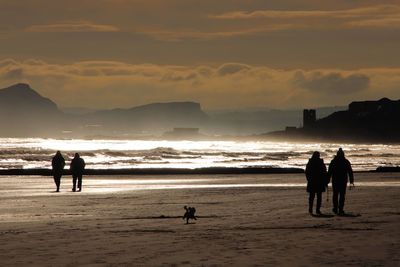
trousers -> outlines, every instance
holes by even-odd
[[[312,212],[314,200],[315,199],[315,195],[317,195],[317,203],[316,210],[317,212],[320,211],[322,200],[322,192],[310,192],[309,195],[309,211]]]
[[[333,208],[335,211],[339,210],[339,212],[343,212],[344,207],[345,203],[346,189],[346,187],[342,187],[340,188],[333,188]]]
[[[80,192],[82,189],[82,175],[73,175],[73,186],[72,190],[75,192],[77,187]]]

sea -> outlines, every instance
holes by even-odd
[[[88,168],[99,169],[139,168],[193,168],[216,167],[267,167],[304,168],[313,151],[319,151],[327,165],[340,147],[344,149],[346,156],[351,162],[354,170],[359,171],[373,170],[380,166],[400,166],[400,145],[378,144],[350,144],[328,143],[289,142],[253,141],[175,141],[159,140],[155,141],[145,140],[83,140],[77,139],[69,140],[34,138],[0,138],[0,169],[23,168],[50,168],[52,158],[57,150],[61,151],[68,163],[77,151],[84,159]]]

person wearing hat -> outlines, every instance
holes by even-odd
[[[80,156],[78,153],[75,153],[75,155],[71,162],[70,167],[73,179],[73,186],[72,191],[75,192],[77,187],[79,192],[82,190],[82,178],[85,166],[85,162]]]
[[[340,215],[344,215],[344,209],[345,199],[347,184],[350,180],[350,185],[354,185],[354,178],[352,169],[351,164],[345,157],[343,149],[339,147],[337,154],[331,162],[329,166],[328,173],[328,180],[332,177],[333,199],[333,209],[332,211],[336,214]]]

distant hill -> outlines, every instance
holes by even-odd
[[[288,138],[306,138],[325,139],[347,141],[360,141],[383,142],[400,142],[400,100],[392,100],[385,98],[376,101],[367,101],[351,102],[347,110],[336,112],[324,118],[318,120],[313,124],[307,127],[294,130],[270,133],[269,136]]]
[[[63,137],[108,136],[126,136],[145,133],[148,135],[159,135],[175,127],[201,127],[208,121],[208,115],[203,112],[199,103],[187,102],[155,103],[128,109],[119,109],[83,112],[73,108],[71,113],[65,113],[58,109],[57,105],[51,100],[40,95],[27,84],[20,83],[0,90],[0,136],[11,137],[41,136],[46,137]]]
[[[202,127],[208,120],[208,115],[203,112],[199,103],[191,102],[172,102],[168,103],[156,103],[135,107],[128,109],[120,109],[104,110],[91,113],[84,116],[85,121],[90,124],[102,125],[105,131],[124,132],[130,131],[133,132],[150,132],[153,134],[161,134],[176,127]]]
[[[185,121],[188,119],[196,121],[201,121],[207,119],[208,115],[203,112],[199,103],[191,102],[171,102],[167,103],[154,103],[141,106],[135,107],[128,109],[117,109],[97,111],[91,115],[99,115],[103,117],[110,117],[117,115],[121,118],[125,118],[139,120],[143,121],[148,119],[161,120]]]
[[[60,121],[62,113],[54,102],[47,98],[43,97],[35,91],[27,84],[20,83],[0,90],[0,136],[48,136],[55,132],[59,131]]]
[[[0,112],[15,112],[16,115],[20,114],[41,113],[56,112],[60,112],[56,104],[49,99],[42,96],[35,91],[27,84],[19,83],[6,88],[0,90]]]
[[[0,90],[0,137],[50,137],[73,138],[80,137],[153,138],[175,128],[198,128],[201,134],[215,135],[248,136],[278,129],[282,129],[286,126],[300,126],[302,119],[302,110],[251,110],[216,112],[205,113],[198,102],[185,102],[156,103],[125,109],[118,109],[94,111],[72,109],[73,114],[65,113],[59,109],[55,103],[49,99],[40,95],[27,84],[20,83]],[[321,139],[338,140],[376,141],[387,142],[400,141],[400,100],[394,101],[386,98],[376,101],[352,102],[346,111],[343,107],[317,108],[317,114],[321,117],[311,126],[304,128],[291,128],[287,131],[281,131],[263,135],[264,137],[290,139],[306,139],[317,140]]]

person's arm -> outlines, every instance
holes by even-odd
[[[348,164],[348,171],[347,169],[349,176],[350,184],[353,184],[354,186],[354,176],[351,164],[348,160],[347,162],[348,162],[347,166]]]
[[[322,168],[323,174],[324,176],[322,177],[326,177],[325,185],[328,186],[329,182],[330,182],[330,178],[329,178],[326,166],[323,160],[322,163]]]
[[[305,175],[308,182],[310,181],[310,165],[309,167],[310,163],[307,163],[305,171]]]
[[[329,184],[333,173],[333,163],[331,160],[331,163],[329,165],[327,175],[327,185]]]

